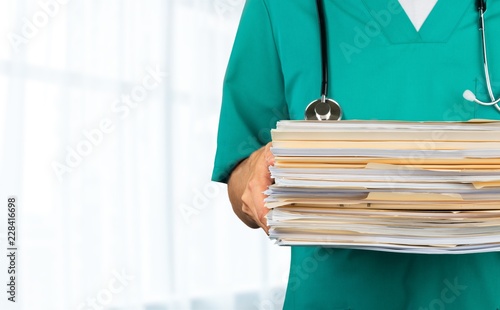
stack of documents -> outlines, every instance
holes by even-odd
[[[268,217],[270,236],[282,245],[314,245],[415,253],[464,253],[500,251],[500,122],[488,121],[460,122],[431,122],[341,121],[337,122],[281,121],[272,132],[275,165],[269,168],[275,182],[267,191],[266,205],[270,210]]]

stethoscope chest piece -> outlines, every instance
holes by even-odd
[[[308,105],[305,111],[305,120],[317,120],[321,121],[330,120],[340,120],[342,117],[342,111],[340,105],[334,100],[327,98],[323,98],[315,100]]]

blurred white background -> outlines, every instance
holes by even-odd
[[[276,247],[262,232],[246,228],[233,214],[227,199],[225,185],[209,182],[215,150],[222,81],[244,0],[2,0],[0,11],[0,256],[1,309],[45,310],[130,309],[164,310],[179,309],[280,309],[289,267],[289,249]],[[11,194],[18,197],[17,230],[17,303],[7,302],[7,199]]]

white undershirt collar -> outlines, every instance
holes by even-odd
[[[398,0],[401,5],[417,31],[419,31],[422,26],[434,7],[438,0]]]

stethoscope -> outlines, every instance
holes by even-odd
[[[488,106],[494,106],[500,113],[500,108],[498,104],[500,102],[500,98],[496,99],[493,93],[490,78],[486,46],[485,31],[484,14],[486,10],[486,5],[485,0],[476,0],[476,5],[479,15],[479,30],[481,31],[482,49],[484,72],[486,80],[486,85],[491,102],[484,102],[477,99],[475,94],[471,90],[466,90],[463,94],[464,99],[481,105]]]
[[[340,120],[342,117],[342,108],[338,102],[328,97],[328,77],[329,73],[328,64],[328,51],[324,6],[322,0],[316,0],[317,12],[318,12],[320,31],[322,79],[321,86],[321,95],[319,99],[312,101],[305,109],[305,120]],[[464,99],[481,105],[490,106],[494,106],[500,113],[500,106],[498,105],[500,98],[496,99],[493,93],[491,85],[487,55],[485,32],[484,14],[486,10],[486,4],[485,0],[476,0],[476,6],[479,16],[479,29],[481,33],[482,49],[483,63],[487,89],[490,97],[491,102],[485,102],[478,100],[472,91],[466,90],[463,94]]]

